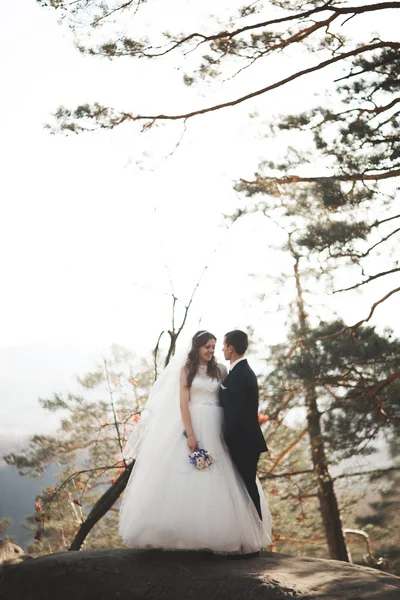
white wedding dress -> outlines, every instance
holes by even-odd
[[[258,551],[271,544],[271,515],[260,483],[257,479],[260,496],[263,521],[259,516],[241,478],[233,464],[223,438],[223,408],[219,405],[218,393],[220,382],[207,376],[206,367],[199,367],[198,373],[194,379],[190,391],[190,401],[189,405],[193,428],[201,447],[207,450],[213,457],[213,464],[204,470],[198,470],[189,461],[189,451],[182,424],[179,435],[171,440],[156,438],[160,445],[155,453],[154,442],[141,447],[122,500],[119,519],[119,533],[125,545],[134,548],[158,548],[170,550],[207,550],[217,553],[250,553]]]

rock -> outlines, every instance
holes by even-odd
[[[0,584],[0,600],[181,600],[242,600],[248,598],[252,600],[278,600],[287,598],[336,600],[344,598],[387,600],[400,600],[400,579],[373,569],[330,560],[299,558],[281,554],[264,552],[258,557],[230,560],[226,557],[194,552],[166,552],[155,550],[140,551],[131,549],[100,549],[75,552],[64,552],[47,555],[13,566],[5,566]]]
[[[13,564],[19,563],[33,557],[26,554],[22,548],[15,544],[7,540],[0,538],[0,574],[4,565]]]

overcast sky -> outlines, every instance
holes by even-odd
[[[271,283],[249,280],[248,273],[279,273],[290,266],[287,257],[268,250],[268,246],[279,241],[278,231],[264,217],[254,216],[227,229],[223,214],[233,212],[243,200],[233,191],[233,182],[241,177],[251,178],[260,157],[273,159],[282,147],[263,138],[263,121],[284,110],[300,111],[311,104],[313,89],[322,93],[331,76],[320,74],[249,104],[190,121],[179,147],[170,155],[182,133],[181,123],[139,136],[131,127],[80,135],[51,135],[43,126],[60,103],[70,107],[94,101],[139,112],[175,112],[212,104],[260,87],[295,68],[301,58],[299,51],[286,62],[272,61],[267,69],[261,65],[226,83],[212,87],[205,84],[189,89],[182,85],[183,72],[191,67],[190,56],[180,69],[177,55],[159,63],[127,60],[110,61],[83,57],[74,47],[70,34],[56,23],[57,12],[44,10],[33,0],[2,0],[0,5],[1,143],[0,193],[2,209],[0,245],[3,291],[1,296],[0,385],[3,433],[31,433],[52,428],[56,419],[42,416],[36,398],[68,386],[74,373],[90,368],[92,361],[113,343],[125,344],[139,355],[148,355],[160,332],[170,326],[170,278],[177,296],[186,303],[204,267],[208,265],[192,307],[186,332],[191,335],[200,324],[221,338],[227,329],[252,325],[266,344],[280,341],[284,335],[284,318],[273,311],[277,303]],[[349,323],[367,314],[370,304],[382,295],[382,286],[372,286],[358,294],[336,299],[335,306]],[[206,15],[213,3],[199,3],[198,14],[183,0],[173,20],[181,18],[183,27]],[[376,314],[375,323],[394,325],[395,299]],[[165,10],[166,2],[158,4],[157,17],[172,26],[172,15]],[[268,290],[271,284],[271,296],[262,307],[254,301],[255,293]],[[144,13],[144,28],[154,27],[150,12]],[[395,28],[388,17],[379,30]],[[256,109],[263,118],[250,120],[248,114]],[[348,34],[360,35],[349,23]],[[365,25],[374,30],[372,18]]]

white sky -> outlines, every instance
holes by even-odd
[[[69,358],[57,368],[58,378],[52,379],[51,367],[25,365],[27,347],[46,358],[53,348],[80,349],[78,357],[97,355],[115,341],[145,355],[154,345],[160,331],[170,326],[170,310],[168,266],[177,296],[186,302],[205,264],[209,265],[194,302],[186,331],[188,336],[200,323],[221,338],[227,329],[252,325],[266,344],[280,341],[284,334],[282,315],[275,315],[273,301],[268,302],[269,314],[263,315],[264,307],[253,304],[254,293],[264,291],[269,282],[249,282],[248,272],[269,273],[287,269],[287,257],[268,251],[268,243],[278,241],[276,230],[259,215],[239,222],[226,232],[223,214],[231,212],[241,203],[231,184],[240,177],[251,178],[260,158],[274,158],[281,148],[262,138],[260,120],[249,120],[248,113],[258,109],[264,121],[284,110],[300,111],[310,105],[314,90],[321,92],[331,76],[320,74],[249,104],[190,121],[178,150],[166,160],[183,130],[181,123],[139,136],[132,127],[81,135],[57,136],[42,128],[60,103],[72,108],[80,103],[96,101],[136,112],[174,112],[215,103],[256,89],[294,70],[301,58],[297,49],[287,62],[275,61],[244,72],[241,78],[209,88],[207,84],[188,89],[181,84],[183,70],[177,70],[178,56],[163,61],[101,60],[82,56],[75,50],[69,33],[56,24],[57,12],[44,10],[31,0],[2,0],[0,7],[0,71],[2,90],[0,97],[0,185],[1,211],[0,239],[2,292],[0,302],[1,327],[0,384],[6,425],[0,429],[33,432],[40,421],[36,398],[39,393],[63,390],[49,387],[68,383],[73,370],[88,369],[87,361]],[[362,293],[335,299],[335,306],[350,323],[367,314],[370,305],[393,286],[391,282],[362,288]],[[374,323],[394,325],[395,298],[377,313]],[[13,365],[19,364],[24,387],[16,393],[19,384],[7,369],[12,354]],[[199,18],[182,0],[182,23]],[[30,407],[29,418],[15,413],[13,399],[18,406]],[[388,17],[379,29],[394,30],[395,23]],[[169,18],[164,4],[159,3],[158,19]],[[138,167],[143,150],[151,151],[153,156]],[[199,3],[204,16],[213,3]],[[363,36],[349,24],[348,34]],[[365,27],[373,30],[375,23],[371,16]],[[50,382],[44,389],[37,382],[38,378]],[[151,23],[151,12],[144,19]]]

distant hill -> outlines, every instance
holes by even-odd
[[[19,475],[17,469],[3,464],[0,469],[0,517],[13,517],[13,524],[7,531],[7,535],[15,535],[20,546],[25,549],[28,542],[32,541],[32,534],[20,525],[25,516],[33,513],[35,497],[44,487],[55,484],[54,474],[60,469],[53,465],[42,477],[34,479],[26,476]]]

